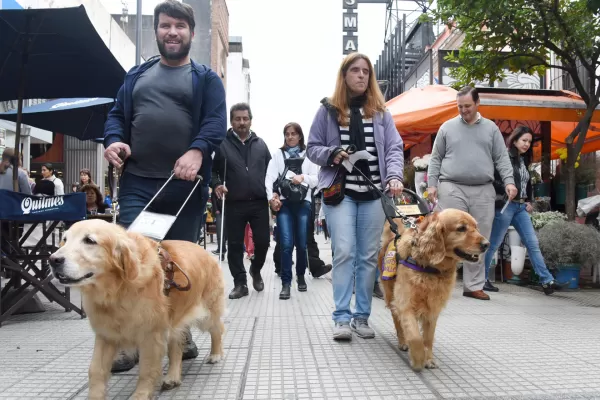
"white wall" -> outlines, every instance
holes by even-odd
[[[99,0],[16,0],[23,8],[52,8],[75,7],[83,4],[90,20],[100,36],[111,51],[115,57],[126,71],[135,65],[135,46],[111,15]]]
[[[227,59],[227,76],[226,101],[228,110],[227,114],[228,122],[229,124],[229,110],[234,104],[246,101],[244,94],[244,77],[242,64],[243,56],[241,52],[230,52],[230,53]]]

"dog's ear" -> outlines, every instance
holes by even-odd
[[[118,245],[118,249],[120,260],[121,267],[122,267],[124,272],[124,276],[127,281],[132,281],[136,279],[139,273],[138,268],[138,259],[136,256],[136,245],[135,241],[128,237],[124,239],[119,241]]]
[[[433,214],[419,225],[419,231],[420,233],[417,240],[415,252],[418,256],[416,258],[424,261],[427,260],[430,264],[435,265],[441,263],[444,259],[446,255],[446,252],[444,240],[444,226],[436,214]]]

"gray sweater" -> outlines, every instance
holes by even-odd
[[[472,125],[466,123],[458,116],[445,122],[440,128],[434,143],[428,170],[428,186],[437,187],[439,182],[446,181],[470,186],[492,184],[494,180],[494,170],[497,170],[505,185],[514,183],[513,170],[502,135],[494,121],[481,117],[478,122]]]
[[[13,168],[12,166],[6,169],[5,173],[0,174],[0,189],[3,189],[13,191]],[[31,188],[27,176],[25,172],[19,169],[18,174],[18,178],[19,190],[21,193],[31,195]]]

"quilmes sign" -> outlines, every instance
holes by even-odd
[[[365,4],[366,3],[377,4],[375,3],[387,4],[394,0],[343,0],[343,54],[346,55],[358,51],[358,18],[357,7],[359,3]]]
[[[64,205],[64,200],[62,196],[56,196],[52,197],[41,197],[38,199],[34,199],[30,197],[24,198],[21,203],[21,208],[24,215],[32,214],[51,211],[58,210],[60,206]]]

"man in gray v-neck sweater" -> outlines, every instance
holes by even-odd
[[[494,170],[498,171],[505,185],[508,197],[512,199],[518,193],[514,183],[513,170],[501,132],[493,121],[482,117],[478,112],[479,96],[476,89],[468,86],[458,91],[457,100],[460,115],[444,123],[440,128],[434,143],[428,170],[428,193],[434,200],[439,197],[440,209],[453,208],[468,212],[477,220],[481,234],[489,239],[495,214],[494,206],[496,193],[493,186]],[[489,301],[489,296],[482,291],[485,281],[484,259],[476,263],[463,262],[463,296]]]

